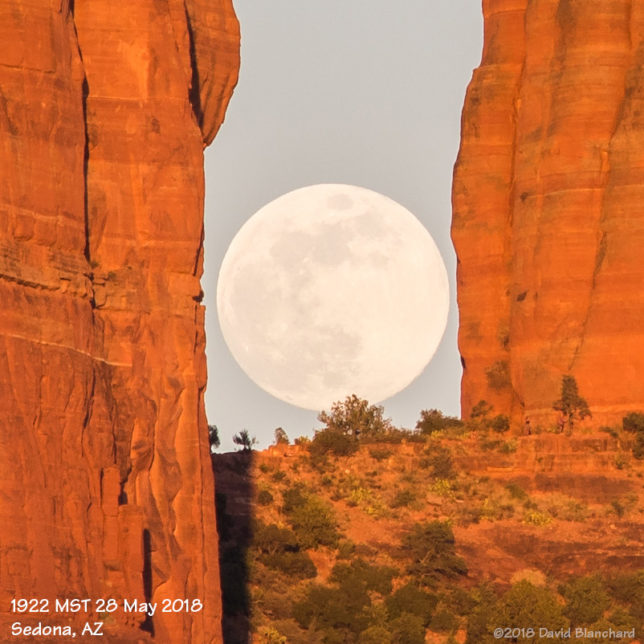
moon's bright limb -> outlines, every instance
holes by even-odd
[[[422,372],[435,353],[445,329],[449,305],[449,290],[446,270],[437,247],[426,229],[407,209],[383,195],[364,188],[338,184],[320,184],[291,191],[264,206],[244,224],[231,243],[220,270],[217,294],[217,309],[224,338],[238,364],[255,383],[279,399],[304,408],[321,410],[353,393],[374,403],[401,391]]]

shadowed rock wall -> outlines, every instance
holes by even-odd
[[[106,618],[104,630],[116,641],[221,642],[221,605],[214,493],[203,402],[206,374],[200,280],[203,254],[203,148],[215,137],[237,78],[239,47],[238,25],[229,0],[141,0],[116,5],[106,0],[54,0],[36,3],[0,1],[0,109],[0,525],[0,631],[16,619],[8,611],[13,597],[99,597],[159,602],[164,598],[201,599],[205,608],[200,612],[157,613],[151,618],[118,612]],[[83,623],[99,616],[84,614],[49,623]]]
[[[628,411],[644,409],[644,264],[641,258],[644,235],[644,6],[630,0],[484,0],[485,37],[482,61],[468,88],[462,119],[462,142],[454,173],[452,235],[458,258],[459,343],[463,361],[462,412],[465,417],[481,398],[493,403],[497,412],[510,413],[517,422],[526,415],[535,423],[552,422],[552,402],[559,397],[562,375],[572,373],[597,422],[615,422]]]

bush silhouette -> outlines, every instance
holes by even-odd
[[[290,442],[287,434],[285,430],[281,427],[277,427],[274,431],[274,442],[276,446],[281,444],[288,445]]]
[[[318,415],[318,420],[325,424],[327,431],[335,432],[356,438],[363,436],[375,436],[385,433],[392,428],[390,420],[383,418],[384,407],[380,406],[369,405],[368,401],[364,400],[354,394],[349,396],[342,402],[334,402],[331,408],[331,412],[323,411]]]
[[[248,431],[244,429],[240,433],[233,436],[233,442],[241,447],[243,452],[250,452],[257,441],[255,437],[251,437]]]

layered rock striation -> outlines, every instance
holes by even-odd
[[[55,0],[33,3],[0,0],[0,124],[0,582],[0,640],[8,639],[7,628],[13,621],[81,624],[102,620],[112,641],[221,642],[221,610],[213,483],[203,402],[206,375],[201,277],[203,249],[203,149],[217,133],[238,75],[239,28],[229,0],[141,0],[116,6],[106,0]],[[178,612],[96,614],[15,616],[9,603],[14,598],[108,598],[160,602],[165,598],[202,601]]]
[[[458,258],[459,344],[463,362],[462,411],[465,417],[481,398],[493,403],[498,412],[510,413],[518,424],[526,416],[536,423],[550,423],[553,418],[552,402],[559,397],[562,375],[573,374],[598,423],[618,421],[627,412],[644,408],[644,264],[641,259],[644,233],[644,7],[630,0],[484,0],[485,37],[482,61],[468,88],[462,119],[462,142],[454,174],[452,235]]]

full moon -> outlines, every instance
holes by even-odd
[[[318,411],[329,408],[332,403],[354,393],[374,404],[400,392],[420,374],[434,355],[445,329],[449,305],[449,290],[446,270],[436,245],[425,227],[403,206],[374,191],[350,185],[322,184],[294,190],[265,205],[242,226],[230,245],[222,263],[217,286],[217,309],[223,336],[237,363],[256,384],[277,398],[297,406]]]

